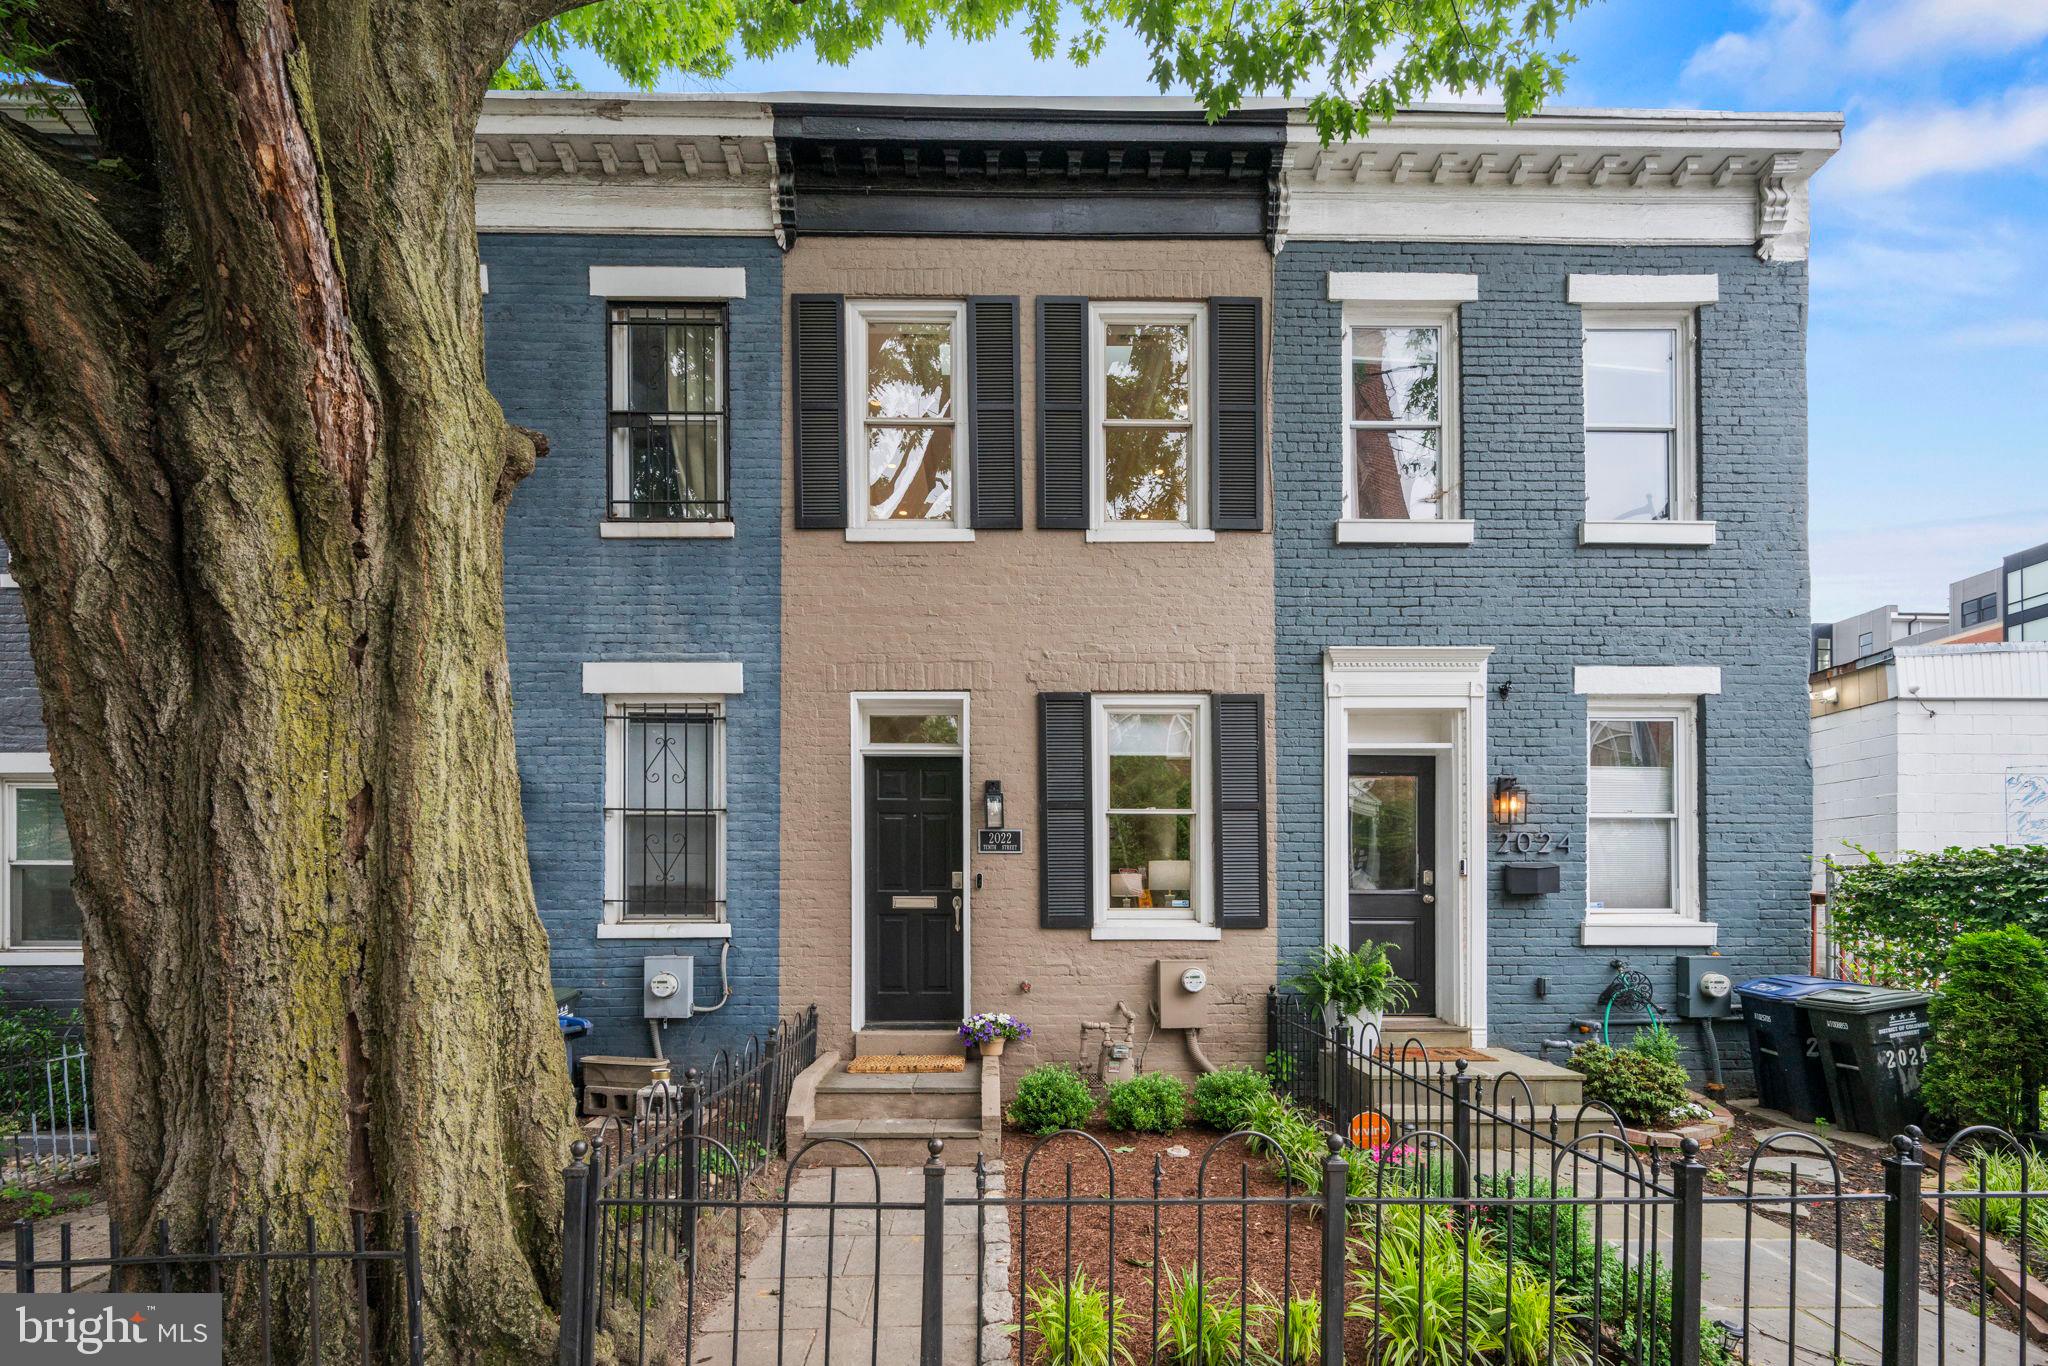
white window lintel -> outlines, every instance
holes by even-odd
[[[1573,305],[1687,307],[1710,305],[1718,303],[1718,276],[1713,274],[1694,275],[1630,274],[1573,274],[1568,276],[1567,299]]]
[[[1656,697],[1681,698],[1720,694],[1722,690],[1721,669],[1717,666],[1602,666],[1579,666],[1574,669],[1574,692],[1579,695],[1602,697]]]
[[[586,662],[583,667],[582,690],[585,694],[643,696],[708,696],[735,695],[743,692],[743,664],[738,661],[661,661],[657,662]]]
[[[50,755],[45,751],[23,751],[19,752],[0,752],[0,777],[40,777],[52,775],[54,770]]]
[[[742,267],[643,266],[590,266],[589,271],[589,295],[600,298],[660,301],[742,299],[747,298],[746,273]]]
[[[1332,272],[1327,275],[1328,299],[1333,302],[1413,303],[1451,305],[1476,301],[1478,297],[1478,276],[1471,274],[1417,272]]]

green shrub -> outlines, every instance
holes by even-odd
[[[1046,1064],[1029,1070],[1019,1081],[1016,1094],[1006,1114],[1012,1124],[1032,1134],[1043,1135],[1084,1126],[1095,1111],[1097,1103],[1085,1080],[1070,1067],[1060,1064]]]
[[[1934,1043],[1923,1077],[1923,1097],[1931,1110],[1959,1125],[1992,1124],[2017,1134],[2024,1125],[2027,1093],[2048,1078],[2048,950],[2028,932],[2011,926],[1959,935],[1945,958],[1943,980],[1929,1007]]]
[[[1584,1095],[1588,1101],[1600,1101],[1612,1107],[1625,1123],[1636,1128],[1666,1128],[1691,1105],[1687,1075],[1682,1068],[1632,1048],[1616,1050],[1597,1042],[1583,1044],[1572,1053],[1567,1065],[1584,1076]]]
[[[1636,1035],[1629,1045],[1631,1051],[1673,1067],[1680,1067],[1680,1044],[1676,1035],[1659,1021],[1653,1021],[1649,1027]]]
[[[1259,1097],[1271,1094],[1271,1086],[1263,1074],[1249,1068],[1227,1068],[1200,1076],[1195,1083],[1193,1094],[1193,1108],[1196,1119],[1205,1126],[1223,1132],[1231,1132],[1246,1127],[1253,1104]]]
[[[1112,1366],[1112,1362],[1132,1363],[1128,1342],[1131,1322],[1123,1296],[1111,1300],[1103,1286],[1077,1267],[1068,1282],[1056,1282],[1041,1270],[1038,1283],[1026,1291],[1026,1305],[1019,1328],[1037,1339],[1032,1360],[1040,1366]]]
[[[1950,1172],[1948,1187],[1952,1193],[1982,1190],[1987,1194],[1985,1199],[1957,1198],[1948,1206],[1952,1217],[1970,1227],[1979,1226],[2016,1248],[2023,1221],[2030,1250],[2048,1246],[2048,1160],[2036,1155],[2024,1158],[2014,1149],[1984,1147],[1969,1152],[1961,1173]],[[2017,1192],[2024,1190],[2040,1193],[2030,1200],[1994,1198],[1994,1192]]]
[[[1825,860],[1836,879],[1830,901],[1829,934],[1844,954],[1849,975],[1871,983],[1930,990],[1942,975],[1944,955],[1958,937],[1969,932],[2015,926],[2048,939],[2048,846],[1996,846],[1908,855],[1890,863],[1864,850],[1860,861]]]
[[[1187,1105],[1186,1090],[1179,1078],[1165,1073],[1149,1073],[1111,1084],[1107,1090],[1104,1107],[1105,1117],[1110,1127],[1118,1132],[1169,1133],[1185,1125]]]
[[[1179,1273],[1166,1269],[1163,1300],[1164,1316],[1158,1335],[1159,1360],[1178,1366],[1224,1366],[1236,1362],[1240,1336],[1255,1339],[1263,1335],[1259,1324],[1277,1311],[1273,1306],[1244,1297],[1242,1301],[1219,1292],[1216,1286],[1204,1282],[1191,1268]]]

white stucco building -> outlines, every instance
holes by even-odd
[[[2048,843],[2048,643],[1902,646],[1850,667],[1814,674],[1811,691],[1811,750],[1814,773],[1814,843],[1816,855],[1846,855],[1857,845],[1884,855],[1961,846]]]

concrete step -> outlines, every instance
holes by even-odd
[[[968,1063],[962,1072],[917,1074],[850,1074],[841,1069],[819,1079],[815,1117],[820,1120],[863,1119],[957,1120],[966,1123],[979,1123],[981,1064]]]
[[[859,1153],[845,1144],[854,1143],[879,1166],[920,1166],[929,1158],[929,1141],[935,1137],[943,1142],[942,1158],[948,1166],[972,1166],[976,1153],[984,1147],[982,1129],[972,1120],[912,1119],[842,1119],[818,1119],[806,1128],[805,1145],[829,1139],[845,1142],[826,1142],[809,1150],[802,1158],[802,1166],[866,1166]],[[999,1155],[994,1144],[988,1147],[991,1161]]]
[[[898,1054],[959,1055],[964,1049],[956,1029],[949,1028],[916,1028],[872,1027],[858,1032],[855,1037],[855,1055]]]

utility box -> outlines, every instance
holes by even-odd
[[[694,959],[686,955],[652,956],[643,959],[643,1016],[650,1020],[671,1020],[690,1019],[694,1012]]]
[[[1725,1018],[1732,1013],[1734,986],[1728,970],[1728,960],[1717,954],[1695,954],[1677,956],[1677,1014],[1683,1018],[1706,1019]]]
[[[1218,988],[1210,979],[1208,964],[1199,961],[1185,960],[1158,960],[1158,1001],[1159,1027],[1165,1029],[1197,1029],[1209,1025],[1210,1002]]]

